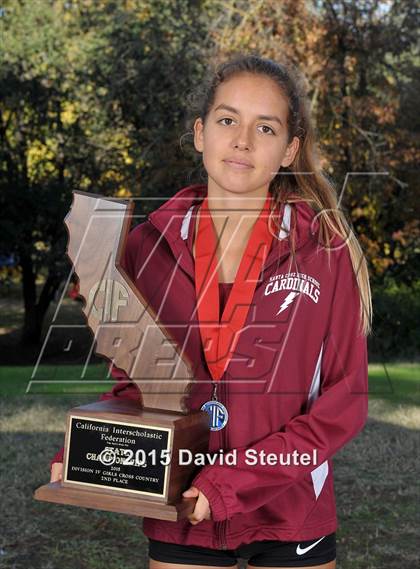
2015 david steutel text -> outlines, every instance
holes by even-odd
[[[86,459],[92,461],[98,461],[108,465],[109,461],[104,461],[102,455],[105,450],[109,453],[116,453],[111,462],[128,466],[134,466],[143,467],[161,465],[167,466],[175,458],[169,454],[169,449],[164,449],[159,452],[154,449],[148,452],[138,448],[134,456],[133,450],[118,448],[107,447],[102,453],[86,453]],[[304,452],[300,453],[296,448],[293,452],[283,453],[272,453],[262,450],[258,451],[255,449],[246,449],[243,461],[246,465],[253,466],[263,465],[266,466],[296,466],[301,465],[305,466],[318,464],[317,449],[313,449],[312,452]],[[224,451],[219,451],[215,453],[197,453],[193,454],[191,450],[187,449],[178,449],[178,465],[185,466],[193,464],[197,466],[203,466],[207,464],[215,464],[231,466],[236,466],[238,463],[238,450],[234,449],[225,453]]]

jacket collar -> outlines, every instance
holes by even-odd
[[[194,259],[192,253],[193,221],[198,206],[203,200],[207,194],[207,184],[194,184],[180,190],[160,207],[148,215],[148,219],[167,241],[179,265],[194,279]],[[263,268],[267,268],[274,262],[290,253],[290,240],[293,235],[295,242],[295,250],[302,248],[307,242],[311,240],[318,229],[319,225],[315,212],[304,200],[286,203],[280,212],[283,222],[277,238],[273,238],[273,243]]]

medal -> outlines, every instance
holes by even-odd
[[[246,319],[260,273],[271,246],[273,235],[268,226],[268,220],[270,213],[270,203],[272,196],[268,195],[258,218],[254,225],[221,319],[220,312],[217,266],[217,245],[215,231],[211,214],[208,208],[208,195],[203,201],[200,208],[195,248],[195,281],[199,327],[205,356],[209,370],[214,382],[212,399],[203,404],[201,409],[209,413],[212,430],[221,430],[228,422],[228,413],[226,407],[217,400],[217,383],[222,377],[233,354]]]
[[[201,410],[205,411],[209,414],[210,418],[210,430],[215,431],[221,430],[227,424],[228,418],[228,412],[225,406],[220,402],[217,399],[216,393],[218,384],[214,383],[212,400],[208,401],[201,406]]]

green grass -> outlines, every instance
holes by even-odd
[[[108,368],[105,364],[87,366],[83,377],[84,369],[82,365],[41,365],[36,369],[32,366],[4,367],[0,368],[0,396],[9,395],[16,395],[28,393],[35,394],[69,394],[95,394],[105,392],[114,382],[113,378],[107,378]],[[369,393],[372,398],[379,398],[395,403],[404,403],[420,405],[420,364],[370,364],[369,369]]]
[[[35,369],[34,366],[0,367],[0,396],[32,394],[94,394],[101,393],[109,389],[116,381],[111,377],[107,379],[108,366],[104,364],[88,366],[85,371],[83,365],[42,365]]]
[[[83,366],[40,366],[34,379],[46,382],[32,385],[39,391],[25,392],[33,371],[31,366],[0,368],[0,394],[7,397],[0,397],[0,434],[2,441],[2,459],[0,463],[0,481],[5,491],[0,494],[0,566],[6,569],[72,569],[76,567],[86,569],[146,569],[148,565],[147,554],[147,541],[141,530],[141,518],[36,501],[32,498],[34,490],[49,480],[49,462],[54,454],[63,444],[66,415],[69,409],[97,399],[97,393],[107,391],[114,382],[113,378],[106,380],[107,368],[106,364],[87,367],[86,379],[79,379]],[[418,550],[417,546],[419,485],[416,465],[420,424],[419,390],[420,366],[416,364],[369,365],[370,389],[369,420],[362,432],[334,456],[334,475],[339,527],[337,534],[337,569],[413,569],[418,566]],[[246,567],[242,560],[239,567]]]
[[[400,364],[369,364],[369,393],[372,398],[378,398],[398,403],[404,403],[420,405],[420,364]]]

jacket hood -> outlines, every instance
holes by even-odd
[[[194,208],[202,202],[207,194],[207,184],[194,184],[183,188],[156,210],[149,214],[148,219],[163,235],[177,258],[184,256],[189,226]],[[280,217],[282,221],[281,228],[273,243],[271,250],[266,260],[264,267],[268,266],[281,256],[289,254],[291,247],[291,240],[294,239],[296,251],[302,248],[310,242],[317,243],[317,235],[319,228],[319,223],[315,211],[303,200],[293,194],[294,201],[281,206]]]

